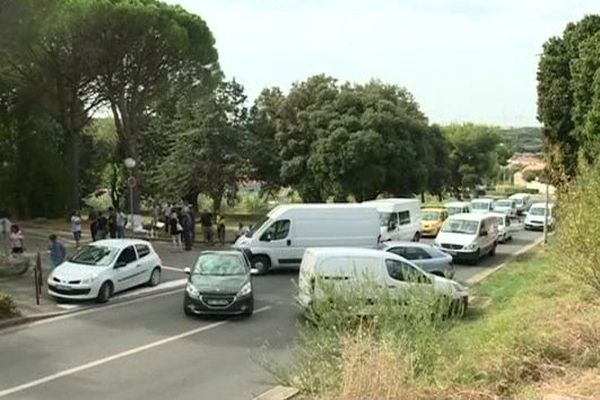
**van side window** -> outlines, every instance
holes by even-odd
[[[410,224],[410,212],[408,211],[402,211],[398,213],[399,226],[400,225],[405,225]]]
[[[397,216],[395,213],[391,213],[389,214],[388,225],[388,231],[392,231],[395,230],[398,224],[397,221]]]
[[[280,240],[284,239],[288,236],[290,228],[290,220],[278,220],[273,223],[263,234],[260,239],[261,241]]]
[[[506,221],[505,226],[507,226],[507,227],[511,225],[511,221],[510,218],[506,218],[505,221]]]
[[[428,283],[429,279],[422,274],[417,270],[408,264],[402,262],[397,260],[391,260],[387,259],[386,262],[387,271],[389,276],[393,279],[406,282],[417,282]]]

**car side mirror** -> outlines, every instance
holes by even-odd
[[[191,269],[189,267],[185,267],[183,271],[184,273],[185,274],[189,276],[190,274],[191,276]]]
[[[125,267],[128,264],[124,261],[117,261],[114,268],[116,269]]]
[[[528,211],[524,211],[526,212],[522,212],[524,213],[522,214],[526,216],[530,214],[529,213]]]
[[[483,237],[488,235],[488,232],[485,230],[481,231],[480,232],[480,236],[481,236]]]

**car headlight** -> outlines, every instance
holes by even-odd
[[[464,247],[469,250],[473,250],[477,247],[477,243],[475,242],[474,242],[466,246]]]
[[[97,280],[98,275],[92,275],[85,279],[82,279],[80,283],[83,284],[91,284],[96,278]]]
[[[251,282],[248,282],[242,286],[237,295],[240,296],[244,296],[249,294],[253,291],[252,290]]]
[[[194,285],[189,282],[188,282],[186,286],[186,291],[190,297],[198,298],[200,297],[200,293],[199,292]]]

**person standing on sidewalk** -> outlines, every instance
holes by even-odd
[[[212,216],[208,211],[204,210],[200,218],[204,236],[204,240],[208,245],[212,245],[213,239]]]
[[[80,212],[76,210],[71,217],[71,229],[76,245],[77,250],[80,246],[80,244],[82,229],[82,220],[80,214]]]
[[[117,214],[114,208],[110,206],[109,210],[108,221],[108,228],[109,236],[112,240],[113,239],[117,237]]]
[[[48,253],[49,255],[51,268],[52,270],[62,263],[66,257],[66,250],[64,246],[57,238],[56,234],[51,234],[49,237],[50,243],[48,249]]]
[[[150,235],[151,238],[154,238],[158,236],[158,225],[160,217],[160,207],[158,203],[153,204],[152,213],[152,223]]]
[[[167,202],[164,208],[165,224],[165,230],[168,234],[170,230],[169,224],[170,226],[170,221],[172,213],[173,210],[170,202]]]
[[[107,218],[101,213],[103,212],[98,212],[97,223],[97,229],[96,236],[98,240],[102,240],[106,239],[107,234],[108,222]]]
[[[92,237],[92,241],[96,241],[97,239],[98,223],[98,216],[95,210],[91,209],[89,213],[89,215],[88,219],[90,223],[90,232]]]
[[[167,225],[172,237],[173,244],[176,249],[180,249],[182,244],[181,243],[181,239],[182,227],[178,219],[177,213],[174,210],[171,215]]]
[[[123,211],[117,208],[116,215],[117,237],[121,239],[125,238],[125,229],[127,221],[127,218]]]
[[[226,229],[225,222],[225,218],[221,215],[219,215],[217,219],[217,233],[218,241],[220,242],[221,246],[224,246],[225,242]]]
[[[184,207],[182,217],[181,223],[183,230],[183,238],[186,252],[192,250],[192,219],[190,213],[189,207]]]
[[[9,240],[12,254],[22,254],[24,250],[23,245],[24,237],[18,225],[13,224],[10,229]]]

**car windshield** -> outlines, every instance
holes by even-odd
[[[545,208],[543,207],[532,207],[529,212],[530,215],[537,216],[543,216],[545,213],[544,214]]]
[[[218,254],[204,254],[199,257],[194,267],[193,274],[196,275],[225,276],[243,275],[246,274],[246,270],[240,256],[229,254]]]
[[[260,219],[253,225],[252,226],[249,231],[245,236],[249,238],[253,238],[252,237],[268,220],[269,222],[269,218],[268,216],[264,216]]]
[[[497,207],[509,207],[509,209],[512,205],[512,202],[509,200],[499,200],[501,201],[497,201],[495,205]]]
[[[381,227],[387,227],[389,223],[391,215],[391,213],[385,213],[383,212],[379,214],[380,224]]]
[[[432,221],[439,220],[440,212],[438,211],[424,211],[422,214],[422,220],[427,221]]]
[[[448,215],[451,215],[458,214],[462,213],[462,208],[460,207],[455,206],[453,207],[447,207]]]
[[[111,264],[119,251],[118,248],[96,245],[89,245],[82,248],[72,256],[69,260],[72,263],[93,266],[106,266]]]
[[[473,202],[471,205],[472,209],[483,210],[489,209],[489,202]]]
[[[455,220],[447,220],[442,229],[442,232],[450,233],[469,234],[471,235],[476,233],[479,225],[479,221],[463,220],[457,219]]]

